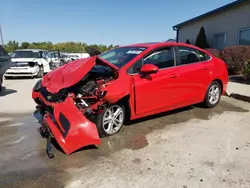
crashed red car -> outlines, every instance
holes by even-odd
[[[147,43],[137,44],[115,48],[100,55],[74,61],[58,68],[45,75],[34,87],[32,94],[33,99],[37,104],[39,110],[43,116],[43,120],[41,131],[47,138],[54,137],[66,154],[70,154],[83,146],[100,144],[100,137],[112,135],[118,132],[121,128],[125,120],[131,120],[158,113],[198,103],[202,103],[207,107],[211,108],[216,106],[219,102],[220,96],[224,94],[227,88],[228,78],[227,67],[224,61],[201,49],[191,45],[180,43],[174,43],[166,42],[164,43]]]

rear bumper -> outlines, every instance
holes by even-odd
[[[222,95],[226,95],[228,93],[226,92],[227,90],[228,83],[224,83],[223,86]]]
[[[100,140],[98,132],[95,124],[90,121],[75,107],[73,99],[67,98],[64,102],[60,103],[49,103],[41,96],[39,92],[33,92],[32,95],[33,98],[37,103],[41,102],[40,106],[45,108],[46,112],[43,117],[42,126],[46,127],[51,131],[52,135],[56,140],[65,153],[68,155],[77,150],[85,146],[90,145],[96,145],[100,144]]]

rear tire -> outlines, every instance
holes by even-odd
[[[219,102],[221,97],[222,89],[220,85],[217,81],[213,81],[209,86],[205,96],[205,98],[203,102],[204,106],[207,108],[212,108],[216,106]]]
[[[112,105],[106,108],[102,113],[98,115],[97,119],[97,123],[96,123],[98,131],[100,137],[104,137],[113,135],[119,132],[121,129],[123,125],[125,118],[125,107],[121,104],[112,104]]]

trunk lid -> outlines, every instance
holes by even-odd
[[[48,92],[53,93],[57,93],[62,89],[67,88],[74,85],[80,81],[95,65],[105,65],[109,67],[114,71],[117,71],[119,68],[108,62],[102,59],[97,56],[92,56],[94,57],[83,58],[85,59],[79,59],[64,65],[50,72],[46,75],[43,78],[42,82],[42,86],[46,88]]]

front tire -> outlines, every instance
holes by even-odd
[[[37,76],[38,78],[42,78],[44,75],[44,68],[41,64],[41,66],[39,66],[39,70]]]
[[[97,118],[97,126],[98,132],[100,137],[110,136],[115,134],[119,132],[121,129],[123,125],[125,118],[125,108],[123,105],[119,104],[113,104],[104,110]]]
[[[220,85],[217,81],[213,81],[209,86],[206,94],[203,103],[205,106],[205,107],[209,108],[213,108],[214,107],[219,103],[221,96],[222,91],[221,91],[222,89]]]

